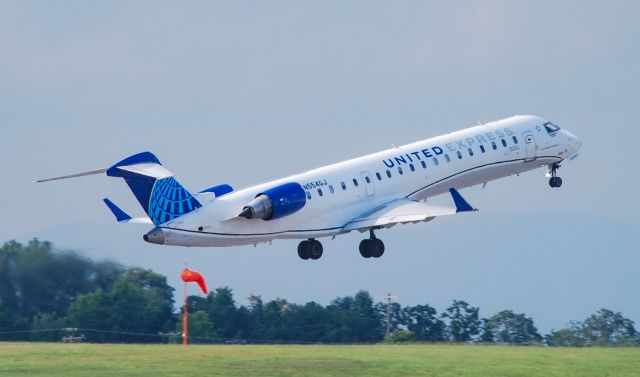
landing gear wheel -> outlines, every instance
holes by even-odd
[[[309,251],[309,255],[311,259],[316,260],[320,258],[323,254],[323,248],[322,244],[318,241],[314,239],[308,241],[310,244],[308,249]]]
[[[551,177],[549,181],[550,188],[551,187],[556,188],[561,187],[562,183],[562,179],[559,177]]]
[[[360,254],[365,258],[378,258],[382,256],[385,250],[385,246],[382,240],[376,238],[374,233],[374,229],[370,229],[370,238],[361,241],[359,247]]]
[[[310,241],[306,240],[299,242],[298,249],[298,255],[301,259],[306,260],[310,259],[309,245]]]
[[[320,258],[323,254],[323,248],[322,244],[318,241],[314,239],[305,240],[300,242],[298,246],[298,255],[301,259],[306,260],[311,259],[316,260]]]
[[[379,258],[380,257],[384,254],[385,248],[384,243],[379,239],[372,239],[374,240],[369,240],[371,244],[371,256],[375,258]]]
[[[371,258],[372,256],[370,250],[371,249],[369,245],[370,245],[371,241],[370,239],[365,239],[360,242],[359,249],[361,256],[365,258]]]

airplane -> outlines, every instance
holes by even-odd
[[[379,258],[385,251],[385,245],[374,232],[400,224],[427,222],[437,217],[476,211],[457,190],[547,166],[550,187],[557,188],[563,184],[557,173],[562,161],[575,158],[582,143],[576,136],[542,117],[527,115],[503,119],[337,163],[236,191],[229,184],[221,184],[192,193],[183,187],[151,152],[143,152],[127,157],[108,168],[36,181],[41,182],[104,173],[108,176],[123,178],[146,213],[145,217],[133,218],[107,198],[103,200],[119,223],[148,223],[155,227],[142,236],[146,242],[162,245],[206,247],[219,247],[263,243],[278,239],[301,239],[297,249],[299,257],[304,260],[318,260],[323,254],[323,247],[318,238],[338,236],[355,230],[370,235],[359,243],[359,252],[365,258]],[[427,199],[449,193],[454,204],[450,208],[427,203]]]

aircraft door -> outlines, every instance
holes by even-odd
[[[375,188],[373,178],[369,172],[367,171],[363,171],[362,173],[361,171],[361,176],[365,184],[365,188],[367,197],[370,197],[375,195]]]
[[[525,162],[534,161],[537,157],[537,144],[535,139],[533,133],[529,132],[524,132],[523,134],[525,145]]]

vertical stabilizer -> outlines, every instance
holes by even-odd
[[[128,157],[115,164],[106,170],[106,175],[123,178],[144,210],[155,225],[162,224],[199,208],[201,204],[173,177],[173,173],[164,168],[156,156],[149,152],[143,152]]]

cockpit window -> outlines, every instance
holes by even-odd
[[[550,134],[558,131],[559,129],[560,131],[560,127],[550,122],[548,122],[543,125],[548,133]]]

